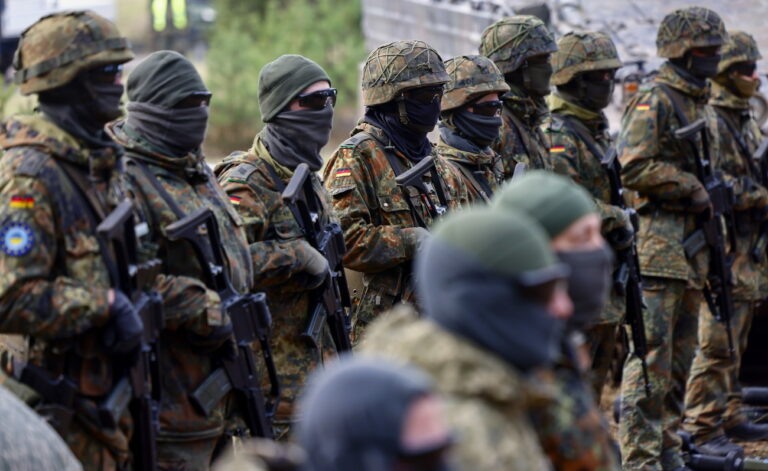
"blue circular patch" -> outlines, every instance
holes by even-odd
[[[7,255],[16,257],[25,255],[30,251],[34,244],[35,240],[34,234],[27,224],[20,222],[11,222],[0,228],[0,249]]]

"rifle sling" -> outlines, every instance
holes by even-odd
[[[286,186],[278,174],[276,170],[272,164],[267,161],[262,159],[262,162],[265,164],[278,191],[281,193],[285,190]],[[299,226],[305,233],[312,229],[302,227],[302,219],[298,210],[293,204],[288,205],[289,209],[293,215],[295,220]]]
[[[724,123],[736,142],[741,154],[750,170],[759,182],[760,172],[757,168],[752,158],[752,153],[750,152],[742,134],[738,129],[724,110],[717,106],[713,106],[719,120]]]
[[[456,162],[456,166],[462,174],[478,192],[486,203],[490,203],[490,198],[494,192],[487,183],[484,178],[478,177],[464,165],[460,162]]]
[[[680,123],[680,127],[684,127],[690,124],[683,110],[683,104],[681,103],[679,95],[671,88],[665,84],[659,83],[659,87],[668,97],[673,105],[673,109],[677,118]],[[697,147],[694,143],[687,139],[685,141],[689,144],[692,153],[695,159],[700,162],[701,158]]]
[[[569,116],[565,115],[560,115],[566,128],[576,134],[579,138],[586,146],[591,153],[597,157],[600,162],[603,162],[605,155],[604,151],[600,150],[597,143],[593,137],[583,129],[583,125],[579,122],[577,122]]]

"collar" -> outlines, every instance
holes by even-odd
[[[275,170],[280,178],[286,181],[290,180],[294,172],[289,168],[281,164],[271,156],[262,138],[261,133],[256,135],[256,136],[251,147],[247,152],[263,160],[272,166]]]
[[[567,100],[559,94],[553,93],[547,97],[547,103],[552,114],[557,114],[576,117],[581,122],[594,134],[601,133],[608,129],[608,123],[605,114],[601,112],[596,112],[580,106]]]
[[[709,96],[709,85],[702,87],[688,80],[679,73],[672,64],[667,61],[660,67],[659,72],[655,79],[656,82],[663,83],[691,97],[697,102],[701,104],[705,104]]]
[[[453,147],[446,143],[442,136],[439,136],[436,148],[437,154],[442,157],[450,160],[479,167],[492,167],[496,158],[496,154],[492,151],[485,153],[476,153],[463,150]]]
[[[712,80],[711,85],[711,93],[709,101],[709,104],[719,107],[742,111],[750,111],[750,106],[749,99],[740,97],[731,91],[726,87]]]
[[[508,84],[510,87],[510,91],[502,97],[505,106],[504,107],[503,113],[511,113],[528,126],[532,128],[540,125],[549,112],[544,97],[533,97],[525,92],[522,88],[514,84]]]

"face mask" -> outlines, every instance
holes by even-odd
[[[523,70],[523,87],[532,94],[540,96],[547,96],[550,92],[550,81],[553,71],[552,64],[548,63],[539,63],[527,65]]]
[[[720,55],[704,56],[700,56],[690,55],[688,59],[688,71],[694,76],[698,78],[714,78],[717,74],[717,70],[721,57]]]
[[[288,111],[280,113],[271,122],[266,124],[261,134],[270,153],[278,162],[291,169],[295,169],[300,163],[305,163],[314,171],[320,170],[323,162],[320,151],[327,143],[330,138],[333,116],[333,106],[327,105],[319,110],[304,110]]]
[[[737,95],[743,98],[749,98],[755,95],[760,86],[760,79],[745,78],[743,75],[735,74],[730,77],[733,88]]]
[[[459,132],[482,147],[487,147],[497,139],[499,135],[499,129],[502,124],[502,118],[497,116],[491,117],[479,115],[471,112],[466,109],[460,109],[453,114],[453,123]]]
[[[88,83],[86,86],[91,93],[94,105],[92,108],[95,118],[104,124],[120,117],[122,113],[120,107],[120,103],[124,88],[122,84],[102,84]]]
[[[126,125],[159,149],[165,154],[172,156],[183,156],[199,148],[204,140],[207,128],[208,116],[208,107],[178,108],[168,108],[137,102],[129,102],[127,106],[128,114],[126,121]]]
[[[570,267],[569,287],[568,291],[574,306],[573,316],[569,320],[569,327],[580,330],[591,327],[599,316],[607,300],[609,292],[613,262],[613,256],[608,246],[597,250],[557,252],[559,259]]]
[[[431,132],[434,128],[438,121],[440,113],[440,101],[437,100],[427,104],[405,98],[402,102],[400,106],[404,106],[407,114],[408,121],[407,126],[417,131],[425,133]]]
[[[586,107],[593,111],[599,111],[605,108],[610,104],[614,89],[614,80],[605,80],[597,81],[583,80],[584,92],[583,102]]]

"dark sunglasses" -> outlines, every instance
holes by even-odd
[[[599,70],[584,72],[583,75],[584,80],[591,82],[598,82],[613,81],[615,77],[616,73],[616,69],[606,69],[604,70]]]
[[[336,105],[337,89],[333,88],[328,88],[322,90],[300,95],[296,97],[300,106],[316,110],[320,110],[330,103],[332,107]]]
[[[205,106],[209,106],[212,97],[212,93],[208,92],[194,92],[181,100],[175,105],[172,107],[178,109],[193,108]]]
[[[503,102],[500,100],[495,100],[478,103],[474,103],[467,106],[468,108],[472,108],[471,112],[478,115],[489,117],[494,117],[498,115],[501,111],[503,107]]]
[[[114,83],[118,77],[122,76],[123,64],[109,64],[107,65],[99,66],[88,69],[87,72],[88,76],[95,82],[100,83]]]
[[[758,65],[754,62],[740,62],[734,64],[730,67],[731,71],[735,72],[739,75],[750,77],[753,75]]]
[[[443,84],[438,86],[430,86],[415,88],[404,92],[405,97],[423,104],[430,104],[441,100],[444,92]]]

